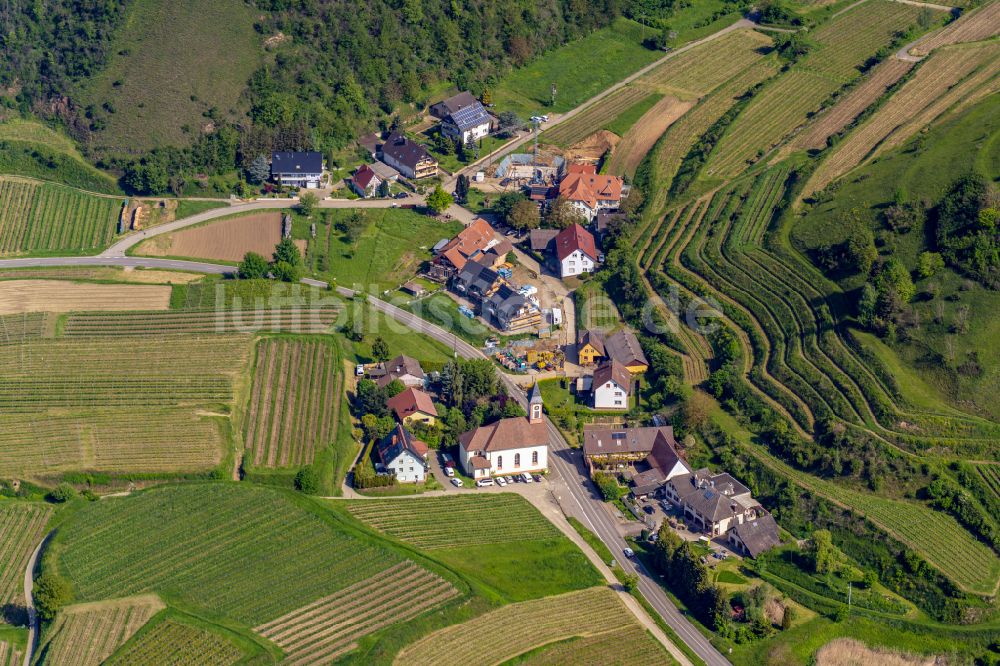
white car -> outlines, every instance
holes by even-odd
[[[455,477],[455,473],[453,468],[447,467],[444,468],[444,473],[445,473],[447,477]]]
[[[476,487],[484,487],[493,486],[494,482],[492,478],[483,478],[485,479],[480,479],[476,481]]]
[[[506,487],[507,485],[507,481],[502,477],[496,477],[496,484],[501,487]]]
[[[453,486],[459,487],[463,487],[463,483],[461,479],[457,478],[451,478],[451,482]]]
[[[630,558],[634,557],[635,553],[634,552],[631,548],[627,547],[626,546],[623,551],[626,557]]]
[[[515,483],[515,479],[511,476],[507,475],[509,476],[503,477],[507,483],[508,484],[512,485]]]
[[[532,477],[529,473],[526,472],[521,474],[521,477],[525,483],[530,483],[534,482]]]
[[[365,372],[365,369],[363,364],[358,364],[357,363],[355,373],[356,371],[356,376],[360,376],[358,377],[364,376]]]

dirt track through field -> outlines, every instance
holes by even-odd
[[[666,96],[649,109],[625,134],[614,149],[609,169],[610,173],[632,175],[646,154],[652,147],[660,136],[678,119],[694,105],[694,101],[682,101],[672,96]]]
[[[171,291],[171,286],[79,283],[55,280],[0,280],[0,315],[34,312],[168,310]]]
[[[187,257],[237,262],[248,252],[255,252],[269,259],[281,237],[281,213],[277,211],[265,211],[231,218],[167,234],[155,239],[144,242],[137,248],[137,254],[144,256],[160,256]]]

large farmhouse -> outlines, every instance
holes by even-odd
[[[496,239],[494,230],[486,220],[478,217],[474,222],[465,228],[453,238],[435,249],[436,254],[428,270],[428,276],[435,280],[446,281],[463,269],[469,260],[483,263],[484,259],[489,261],[491,268],[495,268],[498,263],[502,263],[510,246],[509,242]],[[506,250],[503,255],[499,253]]]
[[[607,360],[614,361],[624,366],[633,374],[645,372],[649,365],[637,336],[630,330],[624,329],[606,337],[601,332],[594,330],[585,330],[578,335],[577,346],[580,365],[589,365]]]
[[[549,437],[543,416],[543,404],[539,387],[536,383],[529,398],[529,413],[527,417],[506,418],[462,434],[459,438],[460,462],[467,475],[475,479],[486,478],[491,476],[543,471],[547,469],[548,442]]]
[[[597,174],[595,164],[569,164],[566,173],[559,185],[559,195],[566,199],[589,222],[593,221],[599,212],[616,209],[621,202],[624,182],[619,176]]]
[[[426,444],[414,438],[404,425],[400,422],[393,431],[379,442],[377,452],[380,460],[387,472],[393,474],[400,483],[411,483],[424,482],[426,475],[426,468],[425,459],[429,449]]]
[[[453,111],[443,118],[440,127],[441,135],[463,144],[480,139],[488,135],[491,124],[491,119],[485,109],[479,101],[474,100],[472,104]]]
[[[378,157],[406,177],[412,179],[418,179],[436,176],[438,168],[436,161],[422,145],[413,141],[401,134],[395,132],[390,134],[379,149]]]
[[[573,224],[560,232],[553,240],[561,277],[565,278],[593,272],[596,268],[598,260],[598,253],[593,235],[579,224]]]
[[[303,152],[289,151],[278,151],[272,153],[271,166],[271,176],[273,181],[285,186],[314,189],[319,187],[322,179],[323,166],[322,153],[312,151]]]
[[[610,428],[594,425],[584,427],[584,456],[592,474],[597,471],[628,472],[631,476],[632,491],[635,496],[642,497],[654,494],[667,482],[676,476],[690,473],[690,469],[677,452],[672,426],[624,428]]]

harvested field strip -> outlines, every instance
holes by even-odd
[[[333,405],[339,385],[340,362],[334,347],[324,342],[306,342],[282,340],[262,340],[257,347],[257,360],[247,417],[244,441],[253,458],[253,464],[269,467],[299,466],[312,462],[317,449],[334,441]]]
[[[684,52],[668,60],[641,78],[638,83],[685,99],[696,98],[707,94],[727,81],[741,73],[753,62],[763,57],[761,51],[772,44],[771,38],[759,32],[751,30],[735,30],[717,39]]]
[[[911,54],[919,56],[927,55],[933,50],[937,48],[958,43],[984,40],[1000,34],[1000,2],[995,0],[978,8],[964,12],[958,19],[920,41],[910,50]]]
[[[508,605],[461,624],[441,629],[404,648],[396,657],[394,664],[420,666],[445,666],[475,663],[486,653],[494,663],[500,663],[539,646],[568,638],[628,629],[636,624],[635,618],[613,592],[604,586],[572,593]]]
[[[404,622],[441,605],[459,594],[455,588],[441,578],[410,562],[406,561],[374,576],[258,627],[254,630],[278,645],[287,653],[285,664],[313,664],[328,663],[353,649],[358,639],[390,624]]]
[[[168,590],[172,596],[255,627],[379,573],[402,560],[397,554],[336,530],[322,518],[288,500],[282,493],[257,486],[227,483],[206,483],[161,487],[128,497],[89,504],[60,530],[59,568],[73,583],[78,599],[98,599],[145,591]],[[289,557],[290,544],[294,544],[295,557]]]
[[[234,380],[242,375],[249,356],[249,338],[238,336],[188,336],[170,345],[151,345],[141,339],[93,339],[41,340],[26,344],[0,346],[0,408],[10,411],[34,411],[54,407],[168,406],[186,404],[208,405],[232,402]]]
[[[541,139],[546,142],[559,146],[569,146],[583,139],[612,121],[620,114],[653,94],[644,88],[628,85],[621,88],[564,122],[559,123],[556,127],[543,133]]]
[[[818,27],[812,35],[818,46],[801,61],[803,67],[820,71],[842,78],[850,78],[857,74],[856,68],[880,48],[890,43],[897,32],[904,32],[915,23],[921,11],[920,7],[887,0],[868,0]]]
[[[218,219],[204,225],[192,227],[146,240],[134,248],[136,256],[172,256],[235,262],[239,262],[247,252],[254,252],[270,258],[276,244],[281,240],[281,211],[270,211],[246,213]]]
[[[911,78],[869,118],[837,145],[826,159],[817,167],[804,190],[805,196],[818,191],[863,162],[896,132],[901,134],[892,144],[897,146],[919,128],[910,121],[919,115],[925,123],[931,120],[923,110],[933,109],[939,113],[970,91],[957,82],[972,76],[980,66],[985,73],[999,66],[1000,56],[1000,45],[988,44],[975,47],[949,47],[937,51],[923,63]],[[905,125],[910,131],[901,130]]]
[[[737,176],[751,164],[758,160],[797,128],[806,122],[810,113],[819,109],[826,98],[838,88],[839,84],[824,75],[808,71],[792,69],[761,90],[737,118],[717,145],[704,168],[704,176],[712,178],[731,178]]]
[[[138,418],[134,410],[97,409],[64,413],[40,413],[8,414],[0,416],[0,476],[25,477],[71,471],[98,471],[112,473],[164,473],[184,471],[208,471],[220,464],[228,444],[220,425],[213,419],[198,416],[189,409],[147,410]]]
[[[41,337],[46,333],[48,327],[49,319],[45,313],[25,313],[17,315],[0,316],[0,345],[17,344]]]
[[[665,96],[643,115],[626,133],[615,147],[607,169],[609,173],[632,176],[642,160],[665,130],[693,106],[693,102],[683,102],[672,96]]]
[[[842,130],[883,95],[886,91],[909,71],[915,63],[891,58],[882,62],[866,76],[865,80],[838,101],[833,107],[828,109],[794,140],[794,147],[802,149],[824,149],[827,145],[827,139]]]
[[[962,588],[977,594],[994,595],[1000,579],[1000,558],[984,544],[974,538],[952,517],[923,505],[901,500],[891,500],[853,490],[794,469],[775,458],[757,445],[744,444],[752,450],[755,456],[780,473],[791,478],[802,486],[843,505],[864,516],[921,555],[932,565]]]
[[[348,509],[356,517],[379,530],[424,549],[445,548],[522,540],[549,539],[559,537],[559,531],[520,495],[504,493],[491,495],[424,498],[408,500],[385,500],[348,503]],[[489,529],[483,529],[484,522],[489,522]]]
[[[0,178],[0,254],[20,254],[38,251],[94,252],[108,245],[112,239],[116,228],[121,201],[113,197],[100,197],[60,185],[9,178]]]
[[[212,632],[168,618],[142,633],[104,662],[105,666],[187,666],[191,664],[201,664],[215,666],[232,666],[245,657],[243,651],[231,642]]]
[[[22,607],[25,601],[23,595],[23,574],[31,553],[41,540],[44,530],[52,511],[48,505],[22,502],[5,502],[0,505],[0,607],[7,606]]]
[[[81,283],[58,280],[2,280],[0,284],[0,315],[33,312],[55,312],[121,310],[166,310],[169,306],[171,287],[167,285],[136,285]]]
[[[261,310],[180,310],[124,313],[118,314],[88,313],[75,313],[68,316],[63,333],[67,337],[132,336],[205,333],[245,333],[272,332],[309,334],[329,332],[341,308],[334,306],[313,308]]]
[[[660,664],[672,662],[662,645],[653,638],[647,630],[637,625],[562,642],[542,650],[519,662],[528,666],[562,666],[569,664],[580,666],[596,666],[638,664]]]
[[[0,641],[0,666],[22,666],[24,655],[16,646],[11,643]]]
[[[154,594],[138,597],[70,606],[61,610],[54,623],[48,630],[40,649],[42,663],[53,666],[98,666],[133,635],[154,615],[165,606]]]
[[[665,132],[653,157],[653,165],[657,173],[658,190],[661,194],[657,201],[665,199],[671,183],[684,158],[697,140],[722,116],[735,104],[738,98],[755,85],[768,78],[776,72],[777,68],[772,60],[759,60],[708,96],[682,117]],[[648,206],[655,211],[658,206]]]

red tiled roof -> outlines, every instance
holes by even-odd
[[[364,190],[367,189],[372,180],[376,177],[375,173],[367,163],[358,168],[353,177],[355,184]]]
[[[596,209],[598,200],[620,201],[624,182],[621,177],[609,175],[597,174],[594,165],[582,164],[570,164],[567,169],[567,173],[560,182],[559,194],[568,200],[584,202],[592,209]]]
[[[440,255],[449,261],[456,269],[461,270],[470,257],[479,251],[483,250],[494,238],[494,231],[487,221],[478,217],[474,222],[460,232],[440,250]]]
[[[544,422],[531,424],[525,417],[514,417],[502,419],[493,423],[462,434],[459,438],[459,444],[467,451],[499,451],[547,444],[549,437],[547,429]]]
[[[577,250],[596,261],[597,257],[596,243],[592,234],[578,224],[574,224],[561,231],[555,238],[555,244],[557,256],[560,262]]]
[[[438,415],[434,406],[431,398],[427,393],[411,387],[391,398],[387,402],[387,407],[395,413],[400,420],[418,412],[437,417]]]

